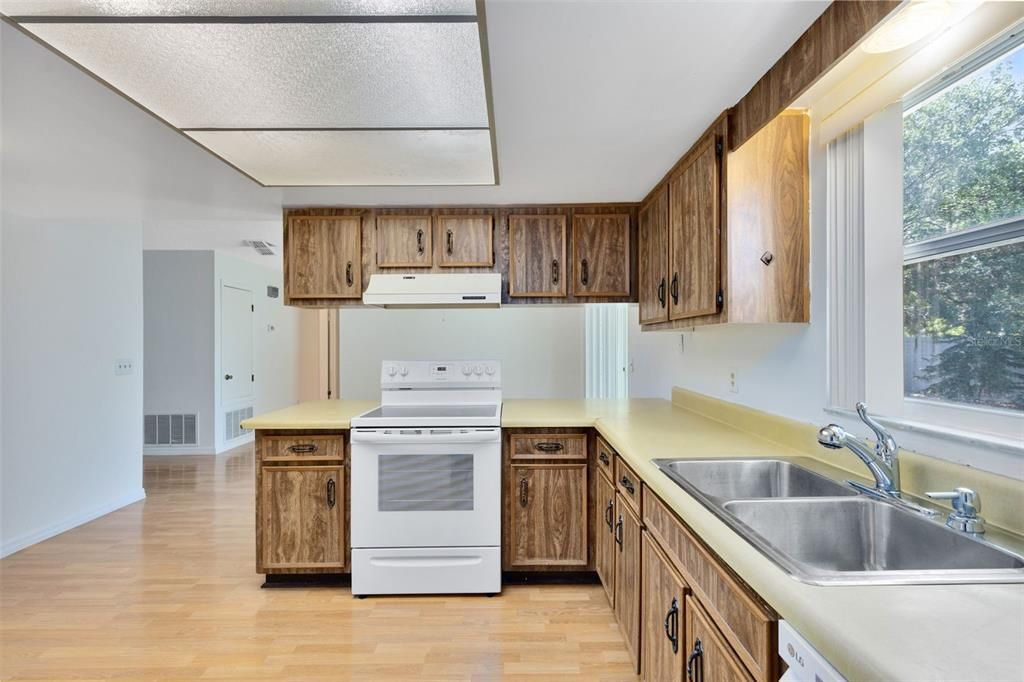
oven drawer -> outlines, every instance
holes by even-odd
[[[295,461],[299,460],[304,462],[323,461],[330,461],[335,462],[344,460],[345,452],[345,441],[342,435],[315,434],[317,435],[264,435],[257,440],[259,451],[258,455],[261,462]]]
[[[531,433],[529,434],[511,434],[510,439],[511,460],[587,460],[587,437],[586,433],[572,434],[551,434]]]
[[[352,549],[352,595],[397,594],[431,594],[476,593],[496,594],[501,592],[501,559],[499,547],[439,547],[435,548],[398,548]]]

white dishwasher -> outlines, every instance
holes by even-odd
[[[778,653],[788,666],[788,671],[781,677],[780,682],[847,682],[845,678],[816,650],[798,633],[786,622],[786,621],[780,620],[778,631]]]

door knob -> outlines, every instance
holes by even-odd
[[[225,380],[231,380],[234,378],[233,375],[229,374],[225,374],[224,377]]]

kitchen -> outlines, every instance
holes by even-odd
[[[0,678],[267,679],[1021,680],[1024,668],[1024,422],[1021,359],[1024,211],[1019,106],[1024,100],[1024,3],[915,1],[814,3],[434,2],[175,3],[3,0],[3,534]],[[39,335],[45,303],[71,334]]]

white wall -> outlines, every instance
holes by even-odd
[[[197,413],[197,445],[186,450],[178,447],[164,449],[170,453],[213,453],[215,449],[214,428],[215,419],[214,402],[214,253],[210,251],[160,251],[146,250],[143,255],[144,299],[144,359],[146,368],[144,384],[144,414],[160,414]],[[147,453],[162,449],[149,446]]]
[[[216,449],[218,453],[254,439],[252,433],[231,441],[225,439],[224,415],[228,411],[252,405],[256,415],[299,402],[302,382],[301,352],[303,352],[301,335],[304,310],[283,305],[282,272],[216,252],[214,275],[214,335],[212,340],[214,351],[214,394],[215,416],[214,426]],[[251,290],[254,305],[253,332],[254,397],[233,402],[221,400],[221,338],[220,313],[221,287],[226,285]],[[274,299],[267,297],[267,285],[278,286],[279,297]]]
[[[503,389],[505,398],[582,398],[584,394],[584,315],[582,306],[544,306],[523,305],[483,310],[385,310],[372,308],[342,309],[339,314],[340,396],[347,399],[379,399],[380,369],[382,360],[422,360],[497,359],[503,362]]]

